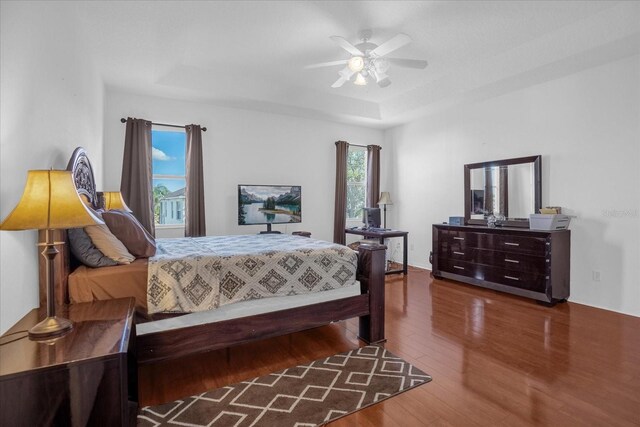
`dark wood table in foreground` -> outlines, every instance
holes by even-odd
[[[384,244],[384,240],[388,238],[399,237],[403,237],[403,265],[402,269],[388,270],[384,274],[397,274],[402,273],[406,275],[408,270],[408,232],[405,231],[393,230],[354,228],[346,228],[344,233],[363,236],[367,238],[372,238],[379,239],[380,244]]]
[[[78,304],[58,308],[57,315],[73,320],[74,326],[71,332],[57,339],[46,342],[33,341],[28,338],[26,331],[45,317],[45,312],[41,309],[32,310],[0,338],[0,402],[0,426],[42,426],[57,425],[74,426],[97,425],[133,425],[137,409],[137,372],[135,353],[134,298],[121,299]]]

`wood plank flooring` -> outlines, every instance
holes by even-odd
[[[615,313],[569,302],[549,309],[526,299],[457,283],[431,279],[429,271],[411,268],[407,276],[386,276],[386,348],[433,376],[432,382],[334,422],[332,426],[570,426],[577,425],[616,426],[640,426],[640,318]],[[361,346],[356,337],[357,318],[324,327],[232,348],[142,367],[139,372],[140,405],[158,404],[272,372]]]

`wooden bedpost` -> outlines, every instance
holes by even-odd
[[[380,343],[386,341],[384,324],[385,322],[385,258],[386,246],[379,244],[361,244],[359,247],[357,278],[360,282],[362,294],[369,293],[369,315],[361,316],[359,322],[359,338],[370,344]]]

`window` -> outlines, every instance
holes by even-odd
[[[156,225],[184,225],[185,188],[186,184],[186,133],[182,131],[152,129],[152,160],[154,215]]]
[[[347,211],[346,215],[348,220],[362,220],[363,210],[366,201],[367,163],[367,151],[365,147],[361,147],[349,146],[347,160],[347,201],[346,205]]]

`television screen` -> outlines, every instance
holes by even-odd
[[[301,221],[301,186],[269,185],[238,185],[238,225],[300,223]]]

